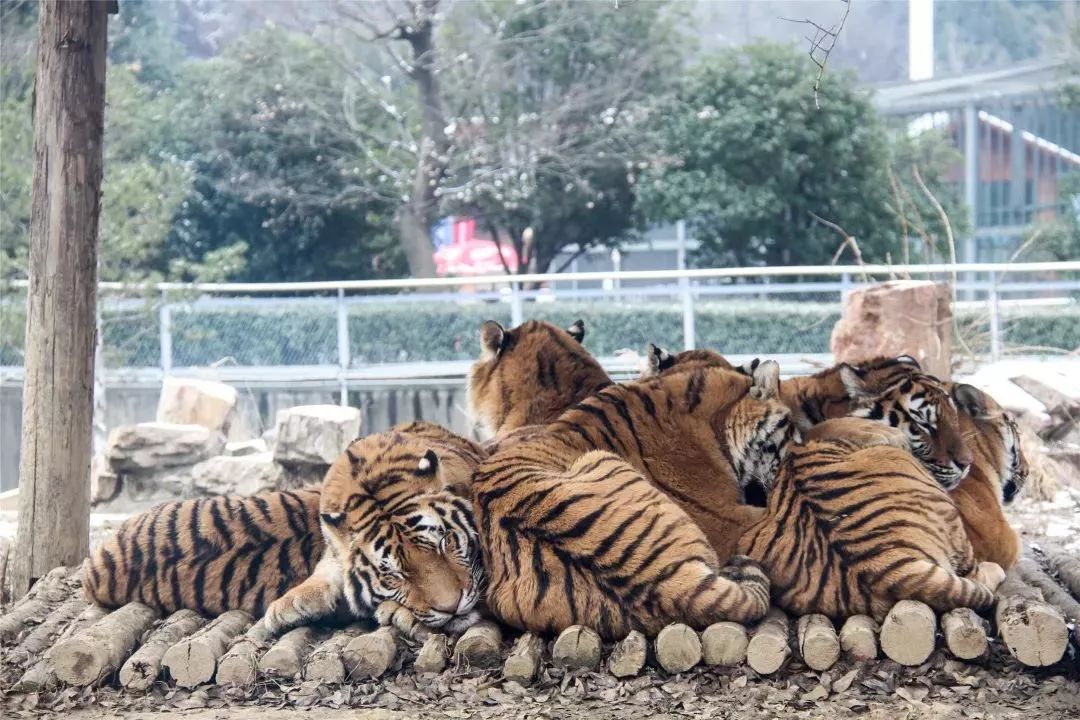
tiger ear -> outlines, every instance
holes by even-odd
[[[575,339],[578,343],[582,343],[585,336],[585,326],[583,320],[578,319],[567,328],[566,330],[571,337]]]
[[[490,359],[498,355],[503,347],[506,337],[506,331],[498,322],[491,320],[484,322],[480,328],[481,356],[482,359]]]
[[[417,468],[417,474],[422,475],[428,475],[433,474],[437,471],[439,463],[438,456],[433,449],[428,449],[424,456],[419,460]]]
[[[674,357],[665,349],[659,347],[652,343],[649,343],[647,349],[647,366],[641,377],[652,377],[658,375],[664,370],[673,366],[674,362]]]
[[[775,361],[769,360],[760,363],[752,372],[752,384],[749,392],[751,396],[759,400],[767,400],[779,398],[779,365]]]
[[[736,372],[751,378],[753,377],[755,371],[762,362],[758,357],[753,360],[738,366],[735,368]]]
[[[987,401],[987,396],[979,389],[969,384],[957,383],[952,387],[952,397],[959,410],[974,418],[987,418],[989,414]]]
[[[838,367],[839,374],[844,387],[848,395],[854,399],[863,399],[870,396],[865,379],[856,368],[846,363],[841,363]]]

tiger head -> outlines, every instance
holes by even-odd
[[[907,355],[896,358],[882,358],[857,365],[839,364],[837,370],[848,400],[847,415],[878,421],[903,430],[908,437],[912,454],[920,460],[944,489],[949,490],[955,487],[967,473],[972,463],[972,453],[963,438],[955,402],[941,381],[922,371],[917,361]]]
[[[563,411],[610,384],[611,380],[598,362],[582,345],[585,333],[584,324],[580,319],[564,330],[546,322],[531,320],[508,331],[495,321],[486,321],[480,328],[481,355],[470,371],[468,379],[468,395],[471,414],[485,432],[492,436],[499,436],[528,425],[546,424],[556,419]]]
[[[1027,460],[1023,454],[1017,425],[1012,416],[987,394],[972,385],[957,383],[951,386],[951,394],[957,407],[960,425],[964,433],[964,439],[973,452],[972,477],[978,476],[996,484],[999,490],[998,495],[1005,504],[1011,502],[1026,483],[1029,471]]]
[[[422,624],[452,632],[474,621],[476,604],[482,597],[485,577],[472,513],[470,484],[473,471],[482,459],[482,452],[475,444],[429,423],[414,423],[354,440],[331,467],[324,480],[320,506],[320,524],[330,552],[342,567],[344,596],[354,617],[371,617],[380,603],[391,599],[411,611]]]
[[[748,385],[739,400],[732,405],[725,420],[725,442],[746,504],[764,506],[779,469],[791,444],[801,442],[800,431],[790,417],[790,411],[780,398],[779,365],[774,361],[766,361],[758,364],[751,372]],[[742,379],[732,371],[731,377]]]
[[[638,379],[654,377],[667,372],[681,372],[698,367],[718,367],[730,370],[734,368],[726,358],[713,350],[703,349],[688,350],[673,354],[667,350],[650,343],[647,348],[646,359],[646,365]]]

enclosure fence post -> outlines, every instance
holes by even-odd
[[[340,398],[338,399],[342,407],[348,406],[348,389],[346,374],[350,364],[349,336],[347,311],[345,303],[345,293],[344,288],[338,288],[337,311],[337,336]]]
[[[171,307],[167,301],[165,292],[162,290],[159,311],[159,316],[160,364],[163,374],[166,375],[171,371],[173,362],[171,326]]]
[[[511,324],[514,328],[523,322],[523,314],[522,299],[520,293],[519,283],[516,281],[511,282]]]
[[[683,330],[684,338],[683,343],[685,351],[695,349],[696,341],[695,314],[694,299],[690,284],[689,278],[681,277],[678,282],[679,291],[681,299],[683,312]],[[676,224],[677,256],[677,269],[682,270],[686,269],[686,232],[684,220],[679,220]]]
[[[1000,358],[1001,346],[1000,330],[999,299],[995,272],[991,271],[989,274],[989,284],[988,297],[990,320],[990,348],[991,360],[996,362]]]

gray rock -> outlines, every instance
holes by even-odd
[[[193,465],[221,453],[225,445],[225,438],[220,432],[212,431],[200,425],[178,425],[154,422],[116,427],[110,434],[105,451],[105,457],[111,470],[117,474],[156,472],[160,469]]]
[[[273,453],[274,459],[281,464],[327,466],[332,463],[359,434],[361,425],[361,412],[354,408],[331,405],[312,405],[289,408],[279,412],[276,421],[276,440]]]
[[[262,491],[282,487],[282,468],[274,462],[271,452],[264,452],[242,456],[220,456],[211,458],[193,467],[191,473],[191,494],[198,496],[205,495],[251,495]]]

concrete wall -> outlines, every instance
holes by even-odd
[[[472,434],[472,426],[465,415],[466,395],[464,381],[448,381],[439,384],[355,387],[349,391],[349,404],[363,411],[363,433],[379,432],[399,423],[417,420],[437,422],[461,434]],[[260,436],[264,430],[273,427],[278,410],[298,405],[317,404],[339,404],[337,389],[326,387],[291,389],[263,388],[251,389],[240,387],[240,414],[230,434],[230,439],[243,439]],[[22,393],[20,386],[0,385],[0,491],[17,487],[21,435]],[[159,385],[111,388],[106,391],[106,415],[108,427],[154,420],[160,389]]]

